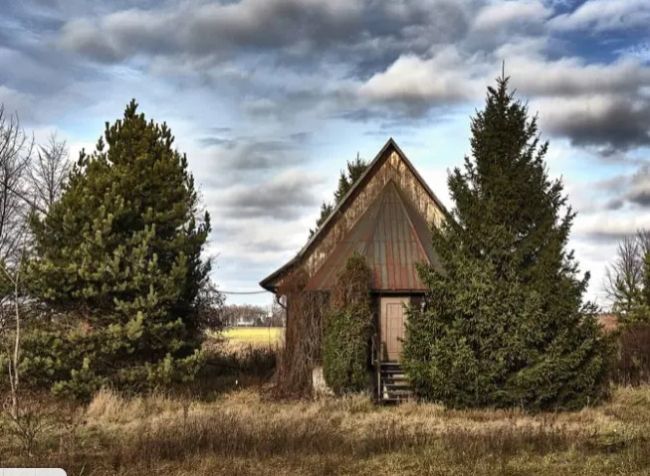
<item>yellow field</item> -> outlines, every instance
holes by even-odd
[[[239,343],[255,345],[269,345],[273,346],[279,344],[284,334],[284,329],[280,327],[233,327],[225,330],[223,334],[228,340],[234,343]]]

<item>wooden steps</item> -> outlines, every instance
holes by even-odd
[[[383,403],[399,403],[414,399],[414,394],[411,385],[398,362],[381,362],[379,372],[379,401]]]

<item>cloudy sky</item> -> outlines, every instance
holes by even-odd
[[[460,163],[468,150],[469,118],[482,105],[486,88],[500,72],[502,60],[520,96],[539,117],[544,138],[550,139],[549,170],[552,176],[563,177],[571,203],[578,212],[571,240],[583,270],[592,272],[590,296],[605,304],[602,287],[605,268],[621,237],[650,222],[650,0],[527,0],[523,1],[443,0],[209,0],[1,0],[0,33],[0,101],[43,141],[53,131],[68,142],[74,157],[82,147],[92,149],[106,121],[119,117],[130,98],[136,98],[145,114],[171,126],[179,149],[186,152],[214,224],[209,251],[215,258],[214,279],[222,290],[258,290],[258,281],[294,255],[306,240],[322,200],[331,198],[339,170],[358,153],[369,160],[392,135],[442,200],[451,207],[446,188],[447,171]],[[271,303],[270,295],[229,297],[229,302]]]

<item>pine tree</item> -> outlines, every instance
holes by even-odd
[[[404,353],[405,365],[419,395],[454,406],[524,406],[531,409],[579,407],[602,396],[605,391],[609,344],[601,335],[595,320],[595,307],[582,300],[589,278],[588,274],[581,278],[572,252],[565,251],[574,213],[568,205],[561,180],[549,180],[544,160],[549,144],[540,142],[536,117],[529,118],[527,108],[508,92],[508,79],[501,77],[496,88],[489,87],[485,107],[472,121],[471,157],[465,157],[463,170],[456,168],[450,175],[448,182],[455,209],[450,220],[434,231],[433,246],[441,257],[444,273],[423,267],[419,273],[429,289],[425,311],[410,310]]]
[[[347,170],[340,173],[337,189],[334,194],[334,203],[322,202],[320,215],[316,223],[316,228],[310,230],[310,237],[314,235],[314,234],[327,219],[334,209],[341,201],[352,187],[365,171],[368,165],[358,154],[354,161],[348,161],[346,166]]]
[[[199,201],[192,176],[188,171],[187,158],[172,148],[174,139],[168,125],[148,121],[137,110],[137,103],[133,100],[126,108],[123,119],[107,125],[92,154],[81,153],[62,196],[43,219],[35,217],[32,222],[37,257],[31,264],[32,287],[36,295],[58,309],[65,310],[67,318],[55,320],[54,329],[42,330],[26,339],[25,367],[35,369],[49,361],[49,369],[43,380],[57,390],[85,396],[103,384],[127,387],[151,386],[191,377],[198,364],[199,324],[196,307],[199,290],[206,281],[210,265],[200,257],[210,229],[208,213],[199,220]]]

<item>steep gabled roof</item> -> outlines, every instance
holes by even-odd
[[[346,237],[336,247],[325,262],[310,280],[307,289],[332,289],[337,277],[345,266],[348,257],[357,252],[363,256],[372,273],[371,289],[386,291],[422,291],[426,289],[417,272],[417,263],[438,265],[439,261],[432,247],[432,233],[425,220],[402,195],[392,179],[385,186],[380,195],[354,226]]]
[[[334,224],[339,216],[351,205],[355,198],[374,174],[378,171],[390,156],[394,150],[422,188],[443,214],[448,215],[446,208],[426,183],[406,156],[391,137],[378,153],[362,175],[342,199],[322,225],[318,229],[296,256],[284,265],[260,282],[262,287],[270,291],[274,291],[278,280],[303,260],[323,238]]]

